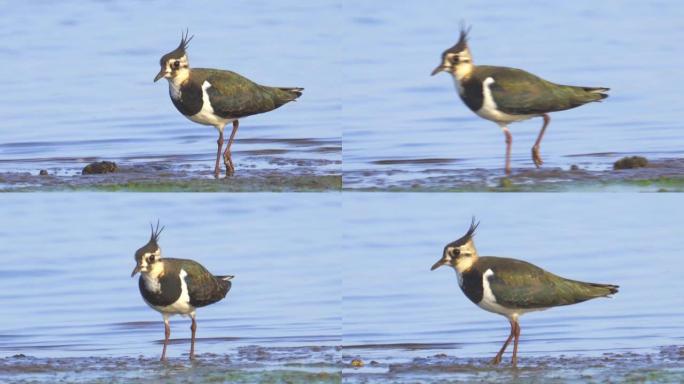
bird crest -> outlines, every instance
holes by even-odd
[[[457,247],[465,244],[473,238],[475,234],[476,230],[479,225],[479,221],[476,221],[476,218],[473,216],[471,220],[471,223],[469,228],[465,234],[460,238],[449,244],[449,246],[455,246]]]
[[[160,235],[165,228],[165,226],[160,227],[160,223],[158,219],[156,226],[156,227],[151,223],[150,222],[151,232],[151,237],[149,242],[155,244],[157,244]]]
[[[459,39],[456,44],[447,50],[446,52],[451,53],[458,53],[463,51],[467,49],[467,44],[468,34],[471,28],[470,26],[466,27],[464,22],[461,22],[461,26]]]

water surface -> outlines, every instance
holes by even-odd
[[[237,171],[267,170],[276,174],[301,174],[299,163],[309,164],[303,171],[320,175],[340,174],[341,153],[339,76],[331,76],[329,69],[337,66],[339,52],[331,46],[340,32],[336,0],[303,5],[293,1],[260,3],[237,1],[227,4],[164,3],[154,2],[130,3],[91,1],[56,2],[21,2],[5,8],[0,17],[0,35],[5,43],[0,50],[6,76],[0,102],[0,173],[36,173],[43,168],[53,175],[66,176],[78,173],[88,162],[104,159],[128,166],[162,162],[175,172],[192,170],[210,179],[216,148],[217,131],[213,128],[192,123],[177,112],[169,99],[167,81],[151,82],[159,67],[159,57],[178,46],[182,29],[188,28],[195,36],[188,50],[191,66],[230,69],[264,85],[305,87],[304,96],[272,112],[243,119],[233,149]],[[150,169],[150,175],[162,176]]]
[[[684,300],[681,295],[684,284],[673,271],[681,267],[682,232],[679,223],[682,212],[679,196],[626,194],[617,199],[609,194],[381,194],[349,193],[344,196],[345,216],[343,306],[343,360],[348,367],[344,375],[355,383],[372,377],[379,382],[450,379],[481,380],[484,375],[509,376],[510,351],[504,356],[503,371],[493,370],[485,363],[496,354],[511,329],[505,318],[479,309],[466,298],[459,288],[455,271],[445,267],[430,272],[430,266],[442,256],[443,245],[465,234],[473,214],[482,222],[474,239],[479,253],[523,259],[564,277],[585,281],[620,284],[620,292],[610,299],[597,299],[574,305],[527,314],[521,318],[520,364],[530,370],[541,369],[546,377],[576,377],[592,367],[592,358],[601,363],[601,377],[609,377],[613,367],[626,375],[632,371],[624,370],[631,358],[635,369],[671,370],[684,364],[684,356],[677,346],[684,344]],[[366,365],[355,370],[349,365],[352,359],[361,359]]]
[[[138,292],[138,279],[129,277],[135,263],[132,254],[149,240],[149,222],[159,219],[166,227],[159,241],[164,256],[196,259],[214,273],[235,275],[232,289],[223,301],[198,310],[197,351],[201,354],[245,354],[254,348],[335,347],[341,343],[340,279],[336,251],[341,236],[340,201],[335,195],[319,194],[301,198],[296,194],[171,195],[167,194],[79,194],[12,194],[4,196],[0,216],[0,301],[5,309],[0,320],[0,358],[22,354],[36,358],[139,357],[158,359],[164,335],[161,315],[147,306]],[[184,360],[189,349],[190,323],[187,318],[173,317],[169,357]],[[279,362],[287,361],[285,353],[280,353]]]
[[[674,100],[679,100],[679,84],[684,82],[682,49],[684,8],[676,1],[638,3],[579,1],[570,2],[508,1],[434,1],[428,6],[420,2],[364,1],[345,2],[344,67],[344,188],[406,189],[404,182],[426,188],[445,189],[436,176],[457,174],[453,185],[486,183],[490,178],[502,176],[505,151],[504,137],[497,125],[477,117],[459,99],[450,76],[445,73],[430,78],[430,71],[440,63],[441,53],[458,39],[460,19],[472,26],[470,45],[475,63],[522,68],[556,83],[611,87],[610,96],[606,101],[554,114],[541,147],[544,169],[569,169],[572,164],[588,170],[607,170],[618,157],[642,154],[652,160],[681,158],[684,135],[681,124],[682,111]],[[514,173],[522,169],[534,169],[529,152],[543,123],[539,118],[510,125],[513,136],[512,165]]]

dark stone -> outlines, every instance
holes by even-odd
[[[118,168],[115,162],[105,161],[95,162],[89,164],[83,168],[82,173],[83,175],[98,174],[112,173],[117,172]]]
[[[42,176],[46,176],[48,175],[48,171],[44,169],[43,169],[39,171],[39,175]]]
[[[632,169],[646,167],[648,166],[648,161],[645,157],[639,156],[633,156],[629,157],[625,157],[615,162],[612,168],[616,170],[628,169]]]
[[[580,167],[578,165],[574,164],[572,164],[570,168],[571,171],[576,171],[580,170]]]

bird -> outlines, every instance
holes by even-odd
[[[169,317],[173,315],[189,316],[192,320],[191,327],[191,344],[189,358],[194,359],[196,328],[196,309],[215,303],[223,299],[231,288],[233,275],[214,276],[205,267],[193,260],[162,257],[160,248],[158,244],[159,237],[164,228],[159,229],[159,221],[156,228],[151,225],[151,236],[148,242],[135,252],[136,265],[131,274],[131,278],[140,272],[139,289],[145,303],[162,314],[165,327],[165,336],[161,358],[161,362],[166,359],[166,351],[170,336],[170,330]]]
[[[441,62],[432,72],[432,76],[442,72],[448,72],[453,76],[459,96],[469,109],[482,118],[494,122],[499,125],[505,135],[506,149],[505,172],[507,176],[511,174],[510,160],[512,137],[508,127],[510,123],[521,121],[536,117],[542,117],[544,123],[532,149],[532,159],[536,167],[540,168],[543,163],[540,153],[540,145],[546,129],[550,121],[549,113],[570,109],[592,102],[598,102],[608,97],[609,88],[562,85],[553,83],[521,69],[497,66],[474,65],[468,42],[468,35],[470,28],[461,27],[460,35],[457,43],[442,53]]]
[[[216,69],[190,68],[186,49],[194,36],[188,37],[188,30],[181,37],[180,43],[177,48],[161,57],[160,62],[161,69],[155,77],[154,82],[166,77],[169,85],[169,94],[174,105],[179,112],[193,122],[214,127],[219,131],[218,146],[214,171],[214,177],[219,179],[221,154],[224,141],[224,129],[228,123],[232,123],[232,130],[223,158],[226,169],[226,177],[234,174],[235,168],[232,161],[231,148],[239,126],[239,119],[249,116],[269,112],[302,96],[303,88],[295,87],[272,87],[260,85],[232,71]]]
[[[609,297],[618,292],[619,285],[591,283],[567,279],[556,275],[526,261],[510,258],[487,256],[479,256],[473,240],[478,224],[473,217],[470,227],[463,236],[444,247],[442,257],[431,267],[432,271],[444,265],[450,266],[456,271],[460,288],[468,299],[484,310],[498,314],[507,318],[510,324],[510,334],[497,354],[490,363],[494,365],[499,364],[505,351],[512,339],[514,339],[512,366],[517,367],[517,354],[520,332],[519,317],[528,312],[545,310],[553,307],[569,305],[600,297]]]

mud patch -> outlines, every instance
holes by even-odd
[[[47,176],[25,172],[8,172],[0,173],[0,191],[68,191],[72,190],[172,192],[195,191],[208,192],[237,191],[332,191],[341,189],[341,177],[338,170],[339,162],[324,160],[308,160],[304,159],[285,161],[277,161],[272,158],[274,166],[255,168],[237,166],[236,174],[228,178],[214,179],[212,170],[208,167],[199,169],[191,164],[180,164],[162,161],[120,165],[116,173],[96,175],[85,175],[75,174],[67,169],[52,169]]]
[[[381,360],[373,366],[354,368],[344,368],[343,373],[344,383],[383,383],[406,382],[435,383],[461,383],[484,382],[509,383],[551,383],[584,382],[606,383],[621,382],[642,382],[665,383],[682,382],[684,378],[684,346],[667,346],[654,353],[605,353],[599,356],[520,357],[518,369],[510,368],[508,358],[499,366],[489,365],[490,358],[465,358],[439,354],[431,356],[415,358],[409,361],[393,363]],[[343,361],[348,361],[352,356],[343,356]]]
[[[163,362],[143,357],[96,357],[74,358],[38,358],[22,355],[17,355],[0,359],[0,381],[15,383],[50,383],[62,381],[80,383],[143,383],[154,382],[177,383],[212,382],[251,383],[259,382],[274,383],[341,383],[341,369],[339,365],[339,350],[335,347],[322,347],[318,346],[298,347],[266,348],[257,346],[238,347],[237,352],[229,354],[201,354],[192,362],[182,358],[174,359]]]
[[[407,168],[373,169],[344,172],[343,183],[345,190],[371,191],[409,191],[440,192],[454,191],[473,192],[514,192],[555,191],[639,191],[661,192],[668,191],[680,192],[684,191],[684,159],[677,158],[650,161],[647,167],[621,170],[606,169],[594,170],[587,166],[573,165],[570,169],[550,168],[513,170],[511,177],[505,177],[500,169],[493,170],[485,169],[452,169],[435,167],[417,170]]]

